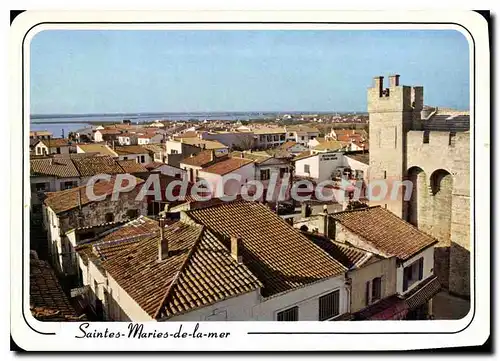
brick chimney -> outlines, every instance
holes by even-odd
[[[238,237],[231,237],[231,255],[238,263],[242,263],[242,258],[241,254],[242,250],[242,239]]]
[[[161,218],[159,220],[160,233],[160,237],[158,247],[158,261],[162,261],[168,258],[169,252],[168,244],[168,240],[165,239],[165,231],[164,233],[165,225],[165,219]]]

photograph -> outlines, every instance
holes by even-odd
[[[406,25],[366,21],[342,22],[315,20],[305,25],[276,22],[202,23],[146,22],[99,22],[96,11],[95,22],[53,14],[55,21],[29,19],[32,28],[20,35],[19,136],[24,142],[13,146],[23,165],[17,181],[20,238],[11,237],[19,292],[19,316],[41,340],[60,337],[87,350],[105,347],[125,349],[161,339],[171,343],[197,341],[202,349],[230,344],[236,337],[240,346],[267,333],[279,336],[303,333],[380,333],[386,332],[452,334],[466,329],[478,315],[477,262],[489,267],[486,252],[476,259],[478,247],[489,247],[489,238],[475,242],[474,219],[475,144],[489,141],[489,117],[478,118],[476,67],[480,54],[469,28],[443,20],[431,25],[409,19]],[[462,12],[461,17],[477,19],[478,13]],[[488,39],[486,21],[478,34]],[[477,170],[490,165],[485,157]]]

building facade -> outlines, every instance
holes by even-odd
[[[389,88],[384,88],[384,78],[380,76],[375,78],[373,86],[368,89],[368,102],[370,142],[370,182],[386,180],[392,184],[406,180],[412,181],[412,193],[410,199],[404,200],[401,186],[399,195],[396,200],[385,199],[380,202],[391,211],[439,240],[439,244],[435,247],[435,271],[441,284],[452,293],[464,296],[470,296],[470,131],[470,122],[468,112],[460,112],[424,107],[423,87],[399,85],[399,75],[389,76]]]

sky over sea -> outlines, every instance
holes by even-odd
[[[159,112],[275,111],[366,111],[366,91],[375,75],[401,74],[401,85],[424,85],[425,104],[464,109],[469,109],[469,44],[461,33],[451,30],[418,30],[360,31],[327,30],[317,31],[241,31],[231,30],[209,31],[135,30],[131,31],[47,30],[36,34],[31,44],[30,69],[31,114],[65,114]]]

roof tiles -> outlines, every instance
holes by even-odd
[[[409,223],[401,219],[391,212],[378,206],[349,211],[332,214],[332,217],[338,221],[349,230],[362,238],[384,253],[390,256],[395,256],[403,260],[406,260],[427,247],[438,242],[436,239],[418,229]]]
[[[238,201],[202,209],[188,211],[187,215],[198,223],[206,226],[219,236],[224,238],[227,246],[231,236],[241,238],[243,249],[242,254],[243,262],[250,270],[264,285],[262,292],[263,296],[269,296],[343,273],[347,268],[310,241],[298,230],[292,227],[266,207],[258,203]]]

